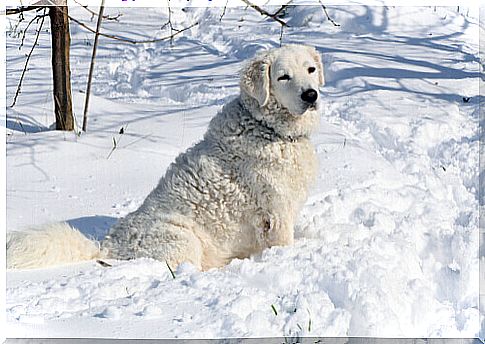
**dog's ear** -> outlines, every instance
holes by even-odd
[[[306,46],[309,51],[311,55],[317,66],[317,70],[319,78],[319,86],[323,86],[325,84],[324,73],[323,65],[320,54],[318,52],[314,47]]]
[[[270,63],[268,58],[263,55],[260,55],[251,61],[241,70],[240,83],[241,89],[259,102],[260,106],[264,106],[267,102],[269,98],[270,82]]]

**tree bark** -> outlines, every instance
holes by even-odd
[[[67,2],[64,0],[60,1],[60,6],[50,6],[49,15],[51,23],[52,50],[52,59],[53,81],[54,91],[53,95],[55,108],[56,124],[56,129],[69,131],[74,130],[74,121],[72,109],[72,100],[70,74],[70,65],[69,61],[70,51],[70,38],[68,12],[68,6],[61,6]]]

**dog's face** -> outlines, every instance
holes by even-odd
[[[290,45],[277,49],[271,50],[257,57],[249,63],[243,71],[241,77],[241,89],[257,100],[261,106],[265,106],[271,94],[279,104],[286,108],[292,114],[298,116],[303,114],[308,110],[314,110],[317,108],[319,95],[318,88],[324,85],[323,68],[320,56],[314,48],[302,45]]]

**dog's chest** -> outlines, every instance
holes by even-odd
[[[262,160],[265,165],[264,169],[268,176],[267,180],[271,183],[273,188],[278,189],[286,189],[284,193],[289,193],[297,197],[302,193],[302,196],[305,197],[309,185],[315,177],[317,166],[317,161],[315,151],[313,146],[308,139],[291,142],[276,142],[268,146],[264,152],[266,156]]]

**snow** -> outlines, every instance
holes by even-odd
[[[485,201],[479,198],[479,103],[478,10],[474,8],[414,7],[377,7],[361,6],[329,7],[329,13],[340,26],[335,28],[326,18],[320,6],[290,7],[284,19],[292,25],[283,31],[283,42],[314,44],[323,55],[327,84],[322,90],[322,125],[313,138],[320,161],[320,174],[296,227],[296,243],[290,247],[274,247],[245,260],[235,260],[227,266],[201,273],[189,264],[182,264],[172,275],[165,263],[151,260],[109,261],[111,268],[88,262],[43,270],[7,271],[6,310],[9,337],[204,338],[288,336],[476,337],[482,320],[478,307],[479,208]],[[46,23],[34,53],[16,107],[7,109],[7,227],[9,231],[56,221],[68,221],[86,234],[99,239],[118,218],[137,208],[175,156],[201,138],[211,118],[222,105],[238,93],[238,68],[258,50],[279,46],[280,26],[248,8],[228,8],[221,21],[222,8],[173,9],[172,18],[178,29],[200,20],[201,24],[183,33],[175,41],[133,45],[100,37],[90,108],[87,134],[53,132],[49,40]],[[167,17],[166,8],[106,8],[108,14],[124,13],[119,22],[104,21],[104,30],[132,39],[152,38],[168,34],[160,29]],[[80,124],[93,35],[72,23],[71,65],[74,111]],[[21,50],[18,32],[33,15],[26,12],[26,20],[15,30],[16,18],[7,18],[7,107],[13,98],[26,55],[35,37],[33,24]],[[71,8],[71,14],[95,27],[89,13],[80,8]]]

